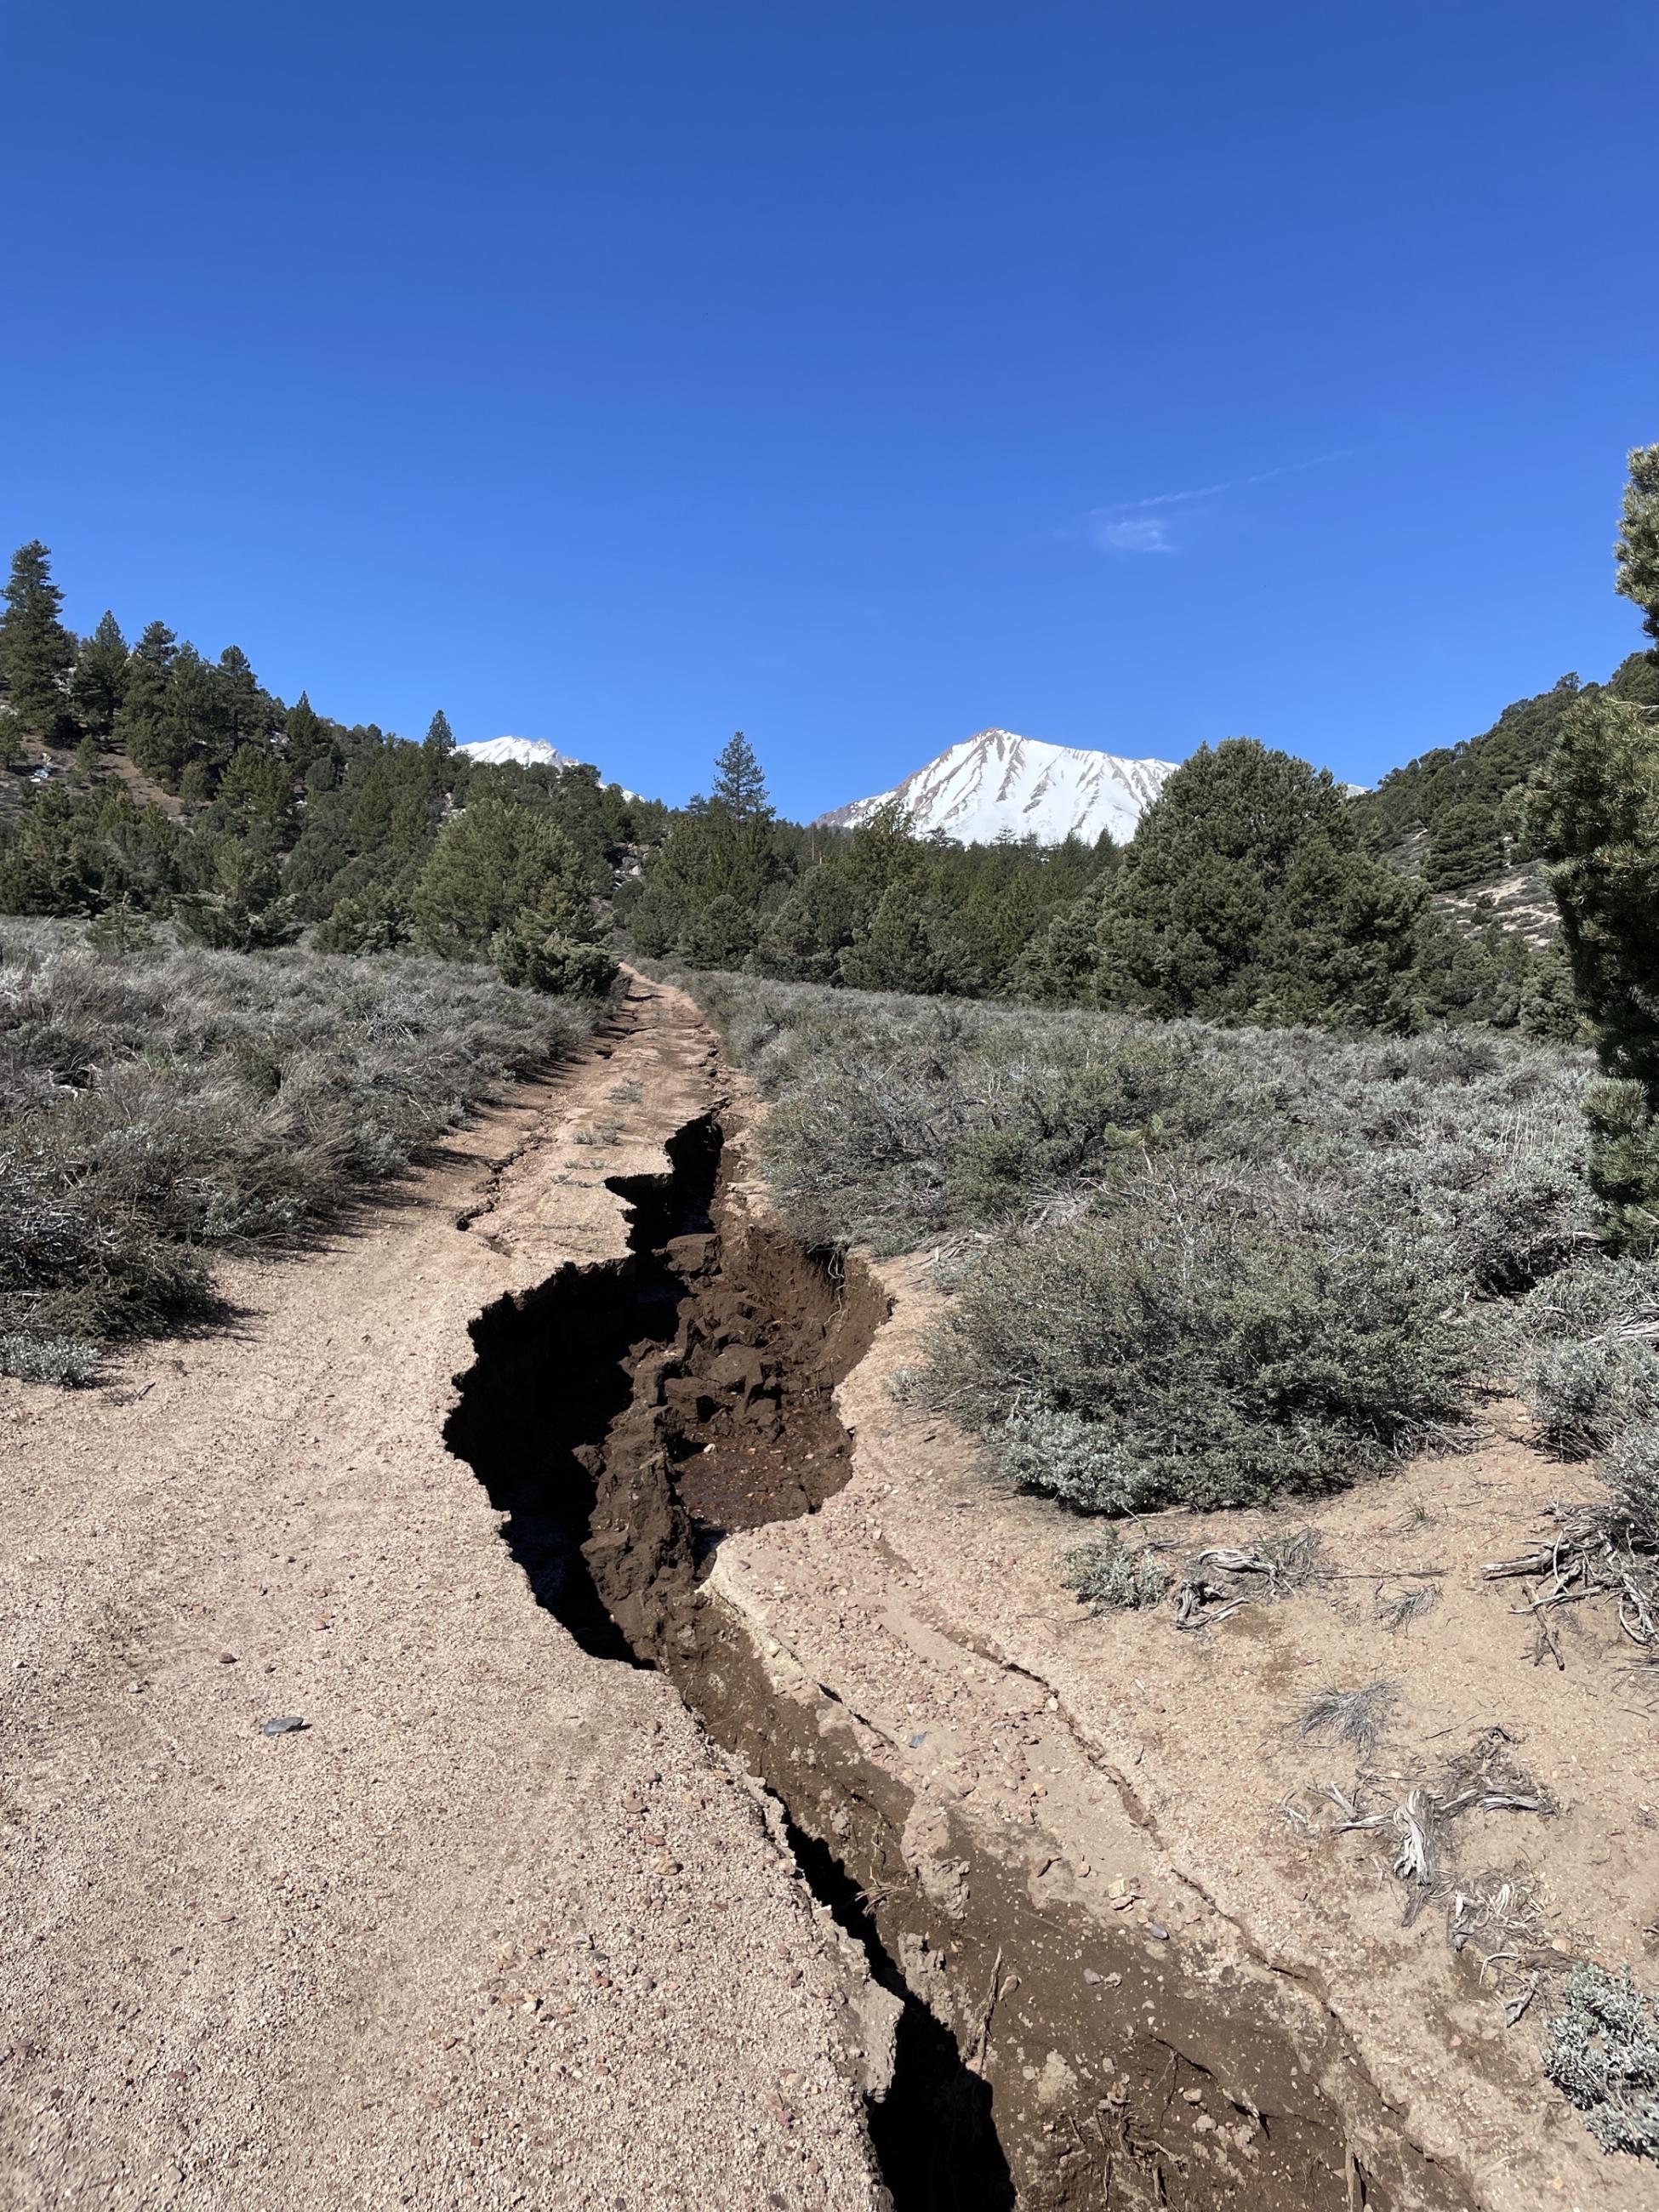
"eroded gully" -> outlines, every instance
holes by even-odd
[[[722,1121],[713,1111],[687,1121],[667,1142],[667,1172],[611,1182],[631,1211],[627,1258],[562,1267],[530,1293],[495,1302],[471,1323],[476,1360],[462,1377],[445,1440],[483,1483],[532,1591],[587,1651],[620,1664],[660,1668],[714,1739],[747,1764],[780,1800],[799,1868],[902,2005],[891,2086],[870,2111],[871,2138],[896,2212],[1068,2212],[1085,2205],[1253,2206],[1267,2212],[1389,2212],[1468,2203],[1467,2191],[1390,2127],[1331,2022],[1295,2028],[1247,1977],[1157,1966],[1109,1918],[1032,1904],[1024,1863],[988,1831],[935,1811],[920,1826],[915,1794],[863,1748],[860,1726],[827,1683],[797,1682],[787,1696],[742,1620],[707,1588],[708,1570],[726,1533],[816,1511],[852,1474],[852,1442],[836,1410],[835,1389],[866,1352],[888,1307],[866,1269],[803,1248],[731,1205],[722,1176]]]

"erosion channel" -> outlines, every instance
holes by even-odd
[[[588,1652],[620,1664],[660,1668],[714,1739],[746,1763],[779,1799],[801,1875],[866,1953],[872,1974],[902,2005],[891,2084],[870,2106],[871,2137],[896,2212],[1068,2212],[1085,2205],[1244,2205],[1271,2212],[1393,2212],[1469,2203],[1455,2179],[1401,2140],[1321,2006],[1305,2006],[1318,2031],[1294,2033],[1254,1981],[1219,1970],[1181,1972],[1100,1917],[1034,1906],[1022,1857],[965,1823],[932,1814],[920,1849],[915,1793],[860,1746],[860,1721],[822,1681],[784,1697],[745,1626],[707,1583],[723,1534],[817,1511],[853,1474],[853,1447],[833,1398],[887,1316],[886,1297],[860,1262],[805,1249],[733,1202],[724,1177],[722,1121],[711,1111],[669,1139],[667,1173],[611,1182],[630,1209],[629,1257],[561,1268],[527,1295],[496,1300],[471,1324],[477,1358],[462,1377],[445,1441],[483,1483],[532,1591]]]

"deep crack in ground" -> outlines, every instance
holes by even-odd
[[[590,1654],[629,1665],[664,1665],[678,1680],[696,1643],[696,1586],[722,1534],[815,1509],[848,1479],[852,1444],[832,1406],[834,1383],[866,1347],[883,1309],[871,1285],[850,1299],[830,1261],[751,1230],[734,1267],[714,1225],[722,1135],[714,1115],[691,1121],[668,1142],[669,1173],[610,1182],[630,1207],[629,1259],[563,1268],[526,1297],[497,1301],[472,1324],[477,1355],[445,1431],[447,1446],[471,1466],[506,1520],[501,1532],[537,1595]],[[991,2114],[991,2092],[887,1953],[856,1878],[825,1844],[786,1822],[791,1848],[810,1887],[866,1954],[873,1978],[901,2002],[892,2083],[870,2112],[872,2140],[896,2212],[1006,2212],[1016,2195]],[[615,1437],[644,1396],[653,1407],[657,1479],[631,1485],[634,1510],[620,1527],[614,1517]]]
[[[1292,2031],[1232,1973],[1150,1963],[1132,1930],[1056,1907],[1034,1911],[1024,1864],[946,1819],[925,1881],[907,1838],[915,1795],[866,1748],[831,1694],[781,1696],[729,1606],[708,1602],[702,1583],[723,1534],[814,1511],[849,1480],[853,1452],[833,1393],[868,1348],[888,1305],[867,1270],[806,1249],[723,1200],[721,1121],[711,1112],[687,1122],[667,1143],[667,1173],[611,1181],[630,1210],[627,1258],[562,1267],[532,1292],[495,1301],[471,1325],[477,1357],[462,1377],[445,1442],[481,1479],[535,1594],[590,1654],[664,1671],[714,1741],[742,1759],[778,1797],[799,1869],[902,2006],[891,2086],[869,2109],[872,2140],[896,2212],[1080,2212],[1084,2204],[1249,2205],[1254,2212],[1372,2212],[1468,2203],[1455,2179],[1404,2142],[1388,2152],[1392,2179],[1363,2164],[1320,2077],[1352,2059],[1327,2018]]]

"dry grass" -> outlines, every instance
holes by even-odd
[[[1297,1725],[1302,1736],[1351,1747],[1362,1761],[1370,1757],[1392,1716],[1398,1697],[1397,1684],[1379,1679],[1368,1684],[1346,1688],[1328,1685],[1315,1693],[1299,1713]]]
[[[75,925],[8,922],[0,927],[0,1371],[69,1383],[92,1378],[100,1346],[211,1311],[213,1254],[298,1246],[367,1188],[406,1170],[434,1139],[503,1083],[571,1050],[590,1027],[589,1013],[501,985],[488,970],[432,961],[349,959],[290,951],[259,955],[143,947],[131,954],[89,949]]]
[[[1377,1616],[1382,1626],[1392,1634],[1408,1628],[1425,1616],[1438,1603],[1440,1593],[1432,1584],[1419,1583],[1401,1591],[1385,1595],[1379,1592],[1376,1607]]]

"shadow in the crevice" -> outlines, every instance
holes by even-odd
[[[554,1613],[584,1650],[595,1656],[641,1665],[604,1605],[584,1556],[607,1432],[631,1401],[634,1363],[649,1348],[672,1341],[686,1288],[658,1255],[674,1236],[708,1229],[722,1142],[717,1121],[709,1115],[693,1121],[668,1141],[669,1172],[610,1182],[630,1207],[629,1257],[614,1261],[566,1265],[530,1293],[495,1300],[470,1325],[477,1358],[457,1383],[459,1398],[445,1426],[444,1442],[482,1480],[493,1506],[508,1516],[501,1532],[538,1601]]]
[[[968,2065],[954,2038],[906,1984],[855,1882],[826,1845],[786,1821],[791,1849],[814,1893],[864,1952],[874,1978],[902,2004],[895,2037],[893,2078],[885,2098],[869,2107],[870,2136],[896,2212],[1012,2212],[1017,2195],[993,2118],[990,2085]]]

